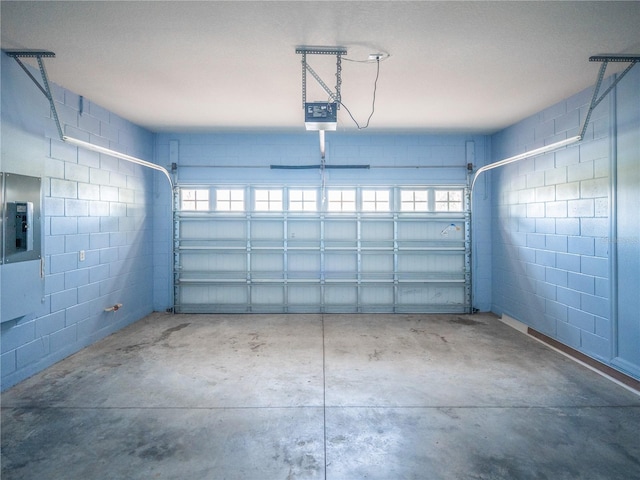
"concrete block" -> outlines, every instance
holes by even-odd
[[[581,256],[581,273],[588,275],[603,277],[608,277],[609,269],[609,262],[607,258],[590,256]]]
[[[113,217],[104,216],[100,218],[100,232],[110,232],[118,230],[118,217]]]
[[[100,155],[99,153],[84,149],[78,149],[78,164],[86,166],[92,168],[99,168],[100,164]]]
[[[109,216],[114,217],[126,217],[127,215],[127,205],[124,203],[114,202],[110,202],[109,205]]]
[[[63,253],[65,254],[53,255],[49,258],[50,272],[52,274],[64,272],[78,268],[77,267],[77,253]]]
[[[111,247],[115,247],[125,245],[127,242],[127,237],[126,233],[122,232],[111,232],[113,233],[109,233],[109,246]]]
[[[78,233],[94,233],[99,231],[100,225],[100,219],[97,217],[78,217],[77,222],[78,229]]]
[[[110,185],[116,187],[120,187],[125,188],[127,185],[127,175],[124,174],[119,172],[111,172],[110,177]]]
[[[51,197],[68,198],[77,198],[77,183],[72,181],[63,180],[52,178],[50,183],[51,187]]]
[[[18,370],[38,361],[42,359],[49,354],[49,336],[44,336],[39,338],[16,349],[16,367]]]
[[[91,284],[99,282],[109,278],[109,265],[101,264],[90,268],[90,276],[89,280]]]
[[[50,349],[51,353],[68,348],[73,345],[77,342],[77,329],[75,325],[72,325],[51,334],[49,337]]]
[[[536,171],[526,175],[526,184],[527,188],[533,188],[537,187],[544,186],[545,182],[545,171]]]
[[[78,183],[77,187],[78,189],[78,199],[89,200],[98,200],[100,193],[100,186],[87,183]]]
[[[593,161],[582,161],[576,164],[567,166],[567,178],[569,182],[585,180],[594,178],[594,168]]]
[[[62,310],[52,314],[36,319],[36,337],[40,337],[48,335],[65,327],[65,320],[66,314],[64,310]]]
[[[89,202],[86,200],[69,199],[65,199],[65,215],[68,217],[72,217],[89,216]]]
[[[565,270],[569,272],[580,272],[581,258],[579,255],[575,255],[567,253],[556,253],[556,268]]]
[[[50,146],[51,146],[50,154],[51,158],[61,160],[66,162],[77,163],[78,157],[78,147],[64,142],[56,138],[52,138]]]
[[[556,256],[555,252],[544,250],[536,250],[536,264],[551,267],[556,267]]]
[[[563,270],[552,267],[545,267],[545,281],[548,283],[553,284],[557,286],[566,287],[567,285],[568,272]]]
[[[606,318],[595,316],[595,334],[600,337],[604,338],[608,340],[611,338],[611,322]]]
[[[108,232],[101,233],[92,233],[90,236],[90,247],[92,250],[105,248],[109,247],[109,243],[110,233]]]
[[[572,236],[568,236],[568,249],[569,253],[573,253],[583,255],[594,255],[595,249],[594,250],[595,239],[590,237]]]
[[[11,351],[0,354],[0,370],[3,376],[5,376],[15,371],[16,369],[16,354],[15,350],[11,350]]]
[[[558,286],[556,290],[556,297],[557,301],[569,307],[572,307],[576,309],[579,309],[581,305],[581,296],[580,292],[570,289],[564,287]]]
[[[593,217],[595,209],[593,199],[583,199],[579,200],[567,200],[567,215],[570,217]]]
[[[610,298],[610,294],[611,286],[610,282],[608,278],[600,277],[594,277],[595,289],[595,295],[601,297]]]
[[[541,234],[533,233],[529,233],[526,235],[527,241],[527,247],[539,249],[545,248],[545,235]]]
[[[67,162],[65,165],[65,174],[64,179],[77,182],[89,182],[89,167],[72,163]]]
[[[531,203],[527,205],[527,218],[536,218],[545,217],[545,203]]]
[[[561,303],[551,299],[546,299],[544,305],[544,312],[549,315],[558,320],[566,322],[568,319],[568,307]]]
[[[90,168],[90,183],[96,185],[110,185],[110,172],[97,168]]]
[[[65,253],[65,235],[57,235],[55,236],[47,236],[44,249],[45,255],[53,255]]]
[[[556,168],[560,167],[564,167],[577,164],[580,162],[580,152],[579,148],[575,147],[570,147],[563,150],[560,150],[554,153],[555,157],[555,162]]]
[[[86,319],[90,316],[91,312],[90,303],[86,302],[84,303],[79,303],[71,307],[66,310],[66,326],[76,324]]]
[[[555,123],[552,117],[551,119],[547,120],[542,123],[537,125],[534,130],[534,137],[536,141],[547,139],[555,134]]]
[[[576,327],[570,324],[565,322],[559,321],[557,324],[557,338],[562,342],[573,348],[579,348],[581,343],[581,339],[580,330]]]
[[[89,281],[89,268],[83,268],[64,273],[64,285],[65,289],[71,289],[75,288],[79,286],[86,285]]]
[[[554,218],[535,218],[535,232],[543,234],[554,234],[556,230],[556,225],[555,227],[556,219]]]
[[[105,217],[110,215],[110,203],[105,201],[92,201],[89,206],[90,207],[89,211],[89,215],[93,217]]]
[[[555,201],[555,186],[543,186],[535,188],[535,202],[551,202]]]
[[[580,120],[580,114],[579,110],[572,110],[561,115],[555,118],[555,134],[565,132],[576,129],[581,127]]]
[[[100,185],[100,200],[105,201],[118,201],[118,189],[119,188],[105,185]]]
[[[556,200],[565,200],[580,199],[580,182],[577,181],[568,183],[560,184],[556,186]]]
[[[568,206],[566,201],[553,201],[545,203],[545,207],[546,217],[561,218],[567,217],[568,211]]]
[[[588,275],[575,272],[568,272],[567,282],[567,286],[579,292],[585,293],[593,295],[595,292],[595,283],[593,275]]]
[[[599,297],[592,295],[581,293],[581,309],[586,312],[603,317],[608,318],[610,314],[610,304],[608,298]]]
[[[3,352],[14,350],[20,346],[28,343],[32,341],[36,338],[35,334],[36,330],[36,324],[34,320],[30,320],[22,323],[11,321],[5,322],[0,325],[1,330],[0,337],[0,350]]]
[[[108,264],[114,262],[118,260],[118,249],[116,247],[101,249],[99,253],[100,253],[100,264]]]
[[[609,202],[607,197],[603,198],[598,198],[594,199],[594,217],[609,217]]]
[[[552,300],[556,300],[557,296],[557,286],[543,281],[535,281],[535,293],[540,297],[546,299]]]
[[[599,218],[581,218],[580,221],[581,235],[586,236],[600,238],[604,238],[608,237],[609,233],[609,219],[607,218],[597,217]]]
[[[50,294],[59,292],[64,290],[64,272],[57,273],[50,273],[45,276],[44,283],[45,284],[44,291],[45,295],[50,295]]]
[[[567,171],[566,167],[558,167],[550,169],[544,171],[545,178],[544,180],[546,185],[553,185],[564,184],[567,180]]]
[[[44,174],[48,177],[53,178],[57,178],[64,179],[64,168],[65,162],[63,161],[52,159],[46,159],[44,169]],[[45,195],[50,195],[50,191],[45,193]]]
[[[568,319],[569,323],[573,325],[577,328],[593,333],[595,332],[595,316],[576,307],[577,308],[568,308]]]
[[[585,198],[606,197],[609,195],[609,178],[595,178],[597,179],[585,180],[580,183],[580,188],[581,198]]]
[[[44,210],[48,216],[64,216],[65,212],[64,205],[65,199],[63,198],[46,197],[44,200]]]
[[[578,218],[557,218],[555,222],[556,224],[556,234],[575,235],[580,235],[580,222]]]
[[[65,253],[77,253],[81,250],[88,250],[90,242],[89,241],[89,234],[79,234],[75,235],[69,235],[65,236]]]
[[[546,249],[555,252],[567,252],[567,237],[563,235],[545,235],[545,245]]]
[[[51,308],[52,312],[54,312],[65,309],[73,305],[77,304],[77,289],[73,288],[73,289],[66,290],[52,294],[51,295]]]
[[[98,283],[89,283],[83,286],[79,286],[77,290],[78,294],[78,302],[81,303],[89,302],[99,297],[100,288]]]
[[[610,147],[610,141],[608,137],[584,142],[579,144],[581,162],[590,161],[597,159],[609,157]]]
[[[611,342],[605,338],[596,335],[585,331],[581,331],[581,335],[582,351],[594,357],[607,361],[611,358]]]

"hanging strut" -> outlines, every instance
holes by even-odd
[[[13,58],[46,97],[49,102],[52,114],[60,139],[65,142],[89,150],[108,155],[162,172],[168,180],[172,190],[173,188],[173,181],[168,171],[163,167],[139,158],[122,153],[68,136],[64,135],[50,87],[46,70],[44,64],[43,58],[55,58],[55,52],[40,50],[8,50],[4,52],[10,57]],[[38,81],[31,73],[19,58],[36,58],[42,79],[42,86]]]

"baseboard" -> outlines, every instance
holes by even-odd
[[[530,336],[562,354],[616,383],[639,395],[640,395],[640,381],[593,358],[548,336],[505,314],[498,318],[504,323],[517,330]]]

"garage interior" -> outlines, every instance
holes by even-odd
[[[2,176],[1,350],[2,478],[323,478],[327,479],[402,478],[634,478],[640,476],[640,217],[640,66],[639,2],[25,2],[2,2]]]

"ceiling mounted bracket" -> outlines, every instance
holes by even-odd
[[[584,138],[590,119],[592,112],[597,106],[619,82],[633,67],[636,63],[640,62],[640,54],[603,54],[591,56],[588,60],[592,62],[602,62],[598,75],[592,99],[583,125],[579,135],[580,139]],[[619,74],[608,88],[598,97],[607,66],[609,62],[628,62],[629,64],[626,69]]]
[[[96,152],[112,156],[118,158],[162,172],[168,180],[171,188],[173,191],[173,179],[167,170],[163,167],[147,161],[104,147],[99,146],[88,142],[64,135],[57,112],[54,100],[52,95],[46,70],[44,65],[43,58],[55,58],[55,52],[40,50],[5,50],[6,55],[15,59],[18,64],[44,95],[48,99],[53,118],[55,122],[60,139],[64,142]],[[42,86],[38,81],[31,73],[19,58],[36,58],[42,79]]]
[[[47,73],[44,65],[43,58],[55,58],[55,53],[54,52],[42,50],[9,50],[4,52],[10,57],[14,59],[36,85],[49,101],[51,110],[60,138],[63,140],[64,136],[50,88]],[[42,79],[42,84],[35,78],[20,59],[22,58],[36,58]]]
[[[305,108],[306,100],[306,73],[309,72],[323,89],[337,105],[337,109],[340,107],[341,99],[341,56],[347,54],[346,48],[342,47],[320,47],[307,46],[296,48],[295,52],[302,55],[302,107]],[[333,92],[307,62],[307,55],[336,55],[336,91]]]

